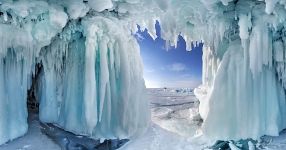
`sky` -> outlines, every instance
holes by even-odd
[[[160,26],[158,22],[155,25],[157,37],[155,40],[152,39],[147,30],[143,31],[138,30],[135,36],[137,39],[140,46],[141,54],[144,66],[144,75],[145,83],[147,88],[160,88],[165,87],[188,88],[192,88],[196,87],[201,84],[202,68],[202,43],[198,43],[197,42],[198,46],[193,48],[190,52],[186,50],[186,44],[183,38],[180,36],[177,44],[177,48],[173,47],[169,47],[167,51],[165,44],[165,40],[162,39],[160,35]],[[138,26],[139,30],[141,28]]]

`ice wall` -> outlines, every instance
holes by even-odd
[[[28,74],[27,70],[22,69],[27,67],[27,61],[22,59],[17,61],[17,57],[14,52],[15,49],[9,49],[5,58],[2,58],[0,61],[0,92],[0,134],[1,132],[0,141],[1,144],[5,142],[9,139],[13,139],[24,134],[28,130],[27,121],[27,114],[26,99],[27,95],[26,93],[28,85],[27,84],[28,78]]]
[[[77,133],[91,136],[95,138],[129,138],[138,134],[144,131],[148,124],[149,117],[148,102],[145,96],[145,88],[144,81],[142,77],[142,67],[138,44],[132,36],[124,33],[129,31],[121,27],[119,19],[100,16],[90,18],[86,18],[79,22],[71,22],[60,35],[62,38],[57,38],[47,47],[43,49],[44,54],[42,59],[44,71],[41,82],[38,95],[40,100],[40,117],[41,121],[55,123],[67,130]]]
[[[265,135],[270,135],[277,136],[281,130],[286,127],[285,117],[286,113],[285,102],[284,69],[280,65],[284,66],[284,21],[285,9],[282,2],[280,5],[266,1],[266,3],[253,1],[238,1],[232,2],[225,6],[221,5],[218,7],[225,9],[222,14],[215,14],[218,16],[223,16],[224,20],[222,24],[227,25],[224,31],[213,31],[221,34],[219,42],[212,42],[206,41],[208,46],[204,48],[203,65],[203,84],[194,91],[201,101],[200,113],[204,121],[202,128],[206,137],[213,139],[224,139],[222,140],[249,138],[257,139],[261,136]],[[233,23],[229,27],[229,22]]]
[[[245,67],[244,56],[243,49],[239,41],[231,42],[227,51],[224,55],[216,74],[213,85],[210,90],[210,93],[204,101],[207,101],[208,105],[203,108],[201,106],[201,113],[204,119],[203,130],[206,136],[215,139],[236,139],[234,140],[252,138],[256,139],[264,135],[272,135],[276,136],[286,125],[285,119],[286,115],[285,93],[275,74],[274,68],[270,68],[263,66],[262,70],[254,77],[249,67]]]

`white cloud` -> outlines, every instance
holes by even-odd
[[[145,72],[148,73],[154,73],[156,71],[153,69],[145,69]]]
[[[187,70],[187,68],[185,64],[179,63],[173,63],[173,64],[168,66],[169,70],[172,71],[179,72]]]
[[[194,75],[188,73],[180,75],[180,78],[193,78],[194,76]]]

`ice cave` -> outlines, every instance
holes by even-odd
[[[126,139],[131,140],[120,149],[140,150],[145,149],[152,150],[171,149],[185,150],[192,149],[216,149],[209,144],[219,141],[225,141],[230,149],[244,149],[236,141],[249,139],[247,145],[247,149],[263,149],[266,144],[261,143],[261,137],[268,137],[269,142],[278,137],[278,144],[272,149],[286,149],[285,143],[286,135],[283,129],[286,129],[286,23],[286,0],[0,0],[0,144],[0,148],[25,135],[29,129],[28,116],[28,108],[34,107],[38,110],[40,123],[50,124],[76,135],[88,137],[92,139],[98,139],[102,142],[109,139]],[[179,122],[171,126],[186,126],[186,128],[176,128],[176,136],[157,127],[152,130],[159,138],[151,145],[148,140],[148,134],[152,125],[151,113],[143,73],[144,68],[136,35],[139,25],[142,31],[146,29],[153,39],[157,38],[155,26],[156,22],[160,22],[161,30],[161,36],[166,42],[166,47],[171,46],[177,47],[178,34],[186,41],[186,49],[191,51],[193,42],[200,41],[204,43],[203,49],[202,84],[194,89],[193,93],[199,101],[198,111],[199,115],[186,116],[191,119],[199,117],[202,122],[193,134],[187,129],[188,125]],[[180,133],[184,134],[184,138],[178,137]],[[164,139],[171,136],[175,138]]]

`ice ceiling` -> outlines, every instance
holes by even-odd
[[[278,135],[279,131],[286,128],[286,114],[285,91],[286,86],[285,49],[285,38],[286,0],[147,0],[23,0],[2,0],[0,4],[0,121],[0,144],[23,135],[27,130],[27,112],[26,103],[27,91],[30,87],[36,64],[43,64],[43,69],[37,82],[36,95],[40,102],[40,121],[54,123],[70,131],[91,136],[95,138],[130,138],[144,131],[149,121],[148,101],[146,101],[144,81],[142,75],[142,67],[138,44],[132,35],[137,29],[136,24],[140,25],[142,29],[147,28],[150,34],[155,38],[155,20],[160,21],[162,38],[166,39],[170,45],[176,45],[178,34],[183,36],[190,50],[192,41],[204,40],[203,73],[203,84],[194,91],[201,101],[200,113],[204,121],[202,128],[205,135],[212,139],[229,139],[252,138],[256,139],[265,134],[272,135]]]

